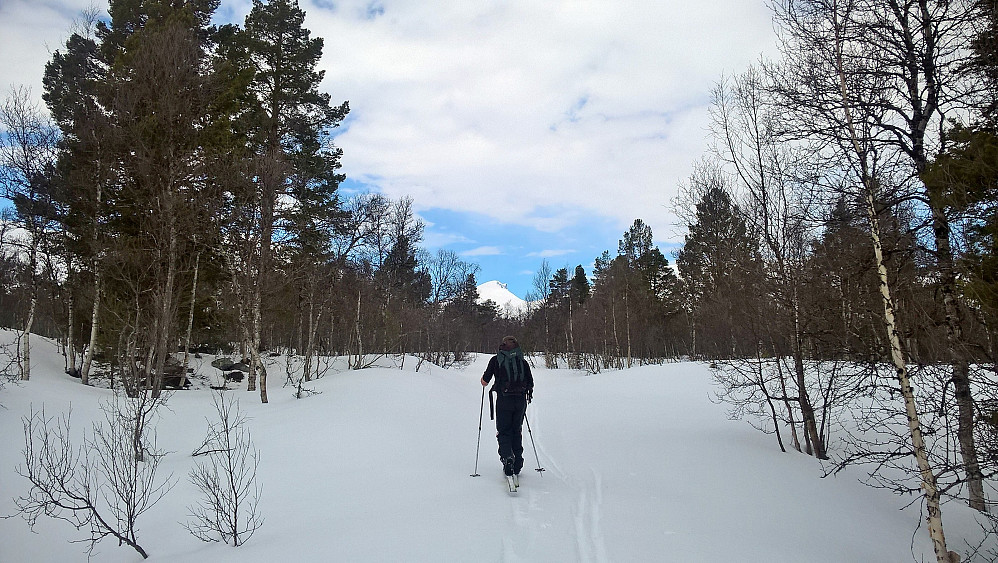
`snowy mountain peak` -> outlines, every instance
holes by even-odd
[[[517,314],[526,310],[528,303],[511,292],[508,288],[507,284],[494,280],[480,284],[477,288],[479,295],[479,302],[490,300],[494,302],[499,306],[500,310],[508,314]]]

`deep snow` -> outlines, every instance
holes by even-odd
[[[858,483],[858,470],[822,480],[819,462],[799,453],[780,453],[774,439],[725,416],[725,406],[711,403],[711,375],[702,363],[677,363],[588,376],[572,371],[535,368],[536,393],[528,415],[543,474],[532,470],[538,465],[525,427],[526,461],[518,497],[506,495],[485,400],[477,478],[473,477],[483,392],[478,380],[489,357],[480,355],[468,368],[446,370],[407,359],[405,369],[383,368],[331,373],[310,385],[318,394],[296,401],[291,388],[283,387],[283,358],[271,358],[270,405],[243,389],[225,391],[239,399],[261,457],[263,527],[242,548],[200,542],[181,526],[198,493],[186,479],[214,408],[209,390],[175,392],[157,424],[158,446],[168,452],[161,465],[161,478],[172,473],[177,486],[139,521],[139,542],[155,561],[265,562],[284,561],[913,561],[934,559],[924,526],[917,530],[918,506],[903,508],[910,500]],[[51,342],[34,337],[33,378],[22,385],[7,385],[0,396],[0,514],[14,513],[13,497],[26,491],[26,481],[13,471],[22,461],[21,415],[44,404],[49,415],[72,407],[74,429],[82,430],[100,415],[98,405],[111,391],[84,386],[62,373],[62,361]],[[0,562],[85,561],[85,545],[68,543],[84,536],[64,522],[46,518],[33,534],[21,518],[0,519]],[[953,501],[943,508],[950,549],[960,550],[977,529],[970,510]],[[94,561],[142,561],[136,552],[107,539],[98,546]],[[206,356],[198,369],[216,377]]]

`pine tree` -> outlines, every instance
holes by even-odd
[[[654,244],[652,229],[640,219],[636,219],[618,242],[618,255],[612,259],[608,251],[596,260],[590,310],[595,303],[596,314],[603,317],[604,348],[618,358],[625,358],[627,366],[633,365],[635,357],[642,358],[662,357],[676,352],[675,333],[671,327],[671,320],[680,310],[680,285],[666,258]]]
[[[378,272],[377,277],[383,281],[388,292],[393,298],[408,304],[421,304],[429,298],[431,291],[431,286],[428,273],[420,267],[416,255],[416,248],[406,235],[401,235],[395,242]]]
[[[135,341],[127,343],[145,356],[141,373],[156,396],[162,386],[166,363],[179,333],[179,312],[181,297],[191,287],[182,281],[192,272],[206,240],[215,236],[217,211],[223,201],[218,164],[229,157],[218,141],[229,133],[229,118],[218,109],[230,86],[213,68],[211,18],[219,2],[210,0],[177,3],[164,0],[118,0],[109,6],[110,22],[97,25],[104,55],[111,63],[106,105],[111,109],[109,124],[110,153],[115,165],[114,180],[107,185],[108,229],[113,235],[114,278],[107,278],[104,285],[128,312],[118,318],[130,320],[116,329],[134,331]]]
[[[56,179],[62,204],[66,212],[63,219],[67,253],[76,259],[67,261],[67,281],[71,298],[86,283],[92,295],[89,319],[90,330],[85,353],[79,372],[81,383],[87,384],[99,333],[99,314],[101,306],[101,258],[106,255],[107,233],[101,224],[106,220],[105,203],[113,168],[109,138],[109,116],[102,109],[106,95],[110,66],[97,40],[97,15],[95,11],[86,12],[78,30],[66,41],[64,50],[56,50],[45,68],[43,79],[43,98],[61,133]],[[73,304],[77,300],[70,298],[69,333],[73,333]],[[70,337],[69,349],[71,359],[76,345]],[[76,361],[72,360],[70,369],[77,370]]]
[[[591,293],[591,286],[582,265],[577,265],[574,272],[574,275],[571,281],[571,291],[574,301],[580,305],[584,305],[589,300]]]
[[[725,190],[716,186],[706,190],[696,206],[695,222],[689,225],[683,248],[679,251],[676,262],[683,287],[683,293],[692,323],[694,354],[708,354],[714,357],[727,357],[742,344],[736,328],[744,318],[740,311],[754,291],[750,290],[759,267],[757,255],[757,244],[750,234],[746,222]],[[744,342],[750,348],[755,342]]]
[[[567,268],[559,268],[552,276],[548,283],[550,290],[550,300],[554,306],[559,307],[563,303],[570,299],[570,281],[568,277],[568,273]]]
[[[258,247],[251,249],[241,262],[244,339],[251,357],[250,390],[255,388],[259,370],[261,400],[266,403],[266,374],[259,356],[261,342],[263,300],[269,289],[268,277],[273,269],[274,232],[286,210],[280,206],[288,199],[296,203],[290,208],[316,216],[294,222],[300,226],[331,220],[338,208],[336,189],[343,176],[338,174],[340,151],[329,142],[329,130],[338,125],[349,110],[348,104],[330,106],[330,95],[318,91],[325,72],[317,70],[323,47],[322,38],[313,38],[304,25],[304,11],[292,0],[255,1],[241,31],[230,27],[223,31],[225,57],[233,64],[252,74],[245,111],[239,124],[255,154],[255,161],[249,176],[252,180],[251,191],[240,198],[243,205],[254,209],[242,215],[258,217],[253,236],[259,237]],[[305,230],[290,235],[308,236]]]

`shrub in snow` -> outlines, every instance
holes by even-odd
[[[90,532],[88,552],[92,553],[97,543],[109,536],[133,548],[146,559],[148,553],[138,544],[136,523],[139,516],[158,502],[172,487],[171,479],[158,483],[156,477],[160,456],[155,449],[155,437],[147,437],[148,414],[154,408],[145,403],[150,399],[117,397],[101,406],[105,419],[103,423],[94,425],[81,448],[74,447],[70,439],[71,411],[59,420],[46,416],[44,409],[31,412],[22,419],[25,443],[24,466],[18,468],[18,473],[30,481],[31,486],[27,494],[14,500],[20,513],[33,529],[39,517],[43,515],[68,521],[78,529],[86,529]],[[146,413],[138,418],[135,413]]]
[[[196,464],[189,476],[190,481],[202,492],[202,499],[189,509],[191,519],[185,526],[195,536],[204,541],[222,541],[237,546],[247,541],[264,522],[258,511],[261,489],[256,480],[256,473],[259,462],[259,453],[253,445],[249,431],[246,427],[246,417],[240,413],[237,402],[220,393],[214,400],[218,418],[215,423],[210,422],[204,443],[191,455],[198,456],[207,456],[208,462]]]

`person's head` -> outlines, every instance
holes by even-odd
[[[500,346],[500,350],[513,350],[519,347],[518,341],[515,337],[511,336],[507,336],[502,339]]]

